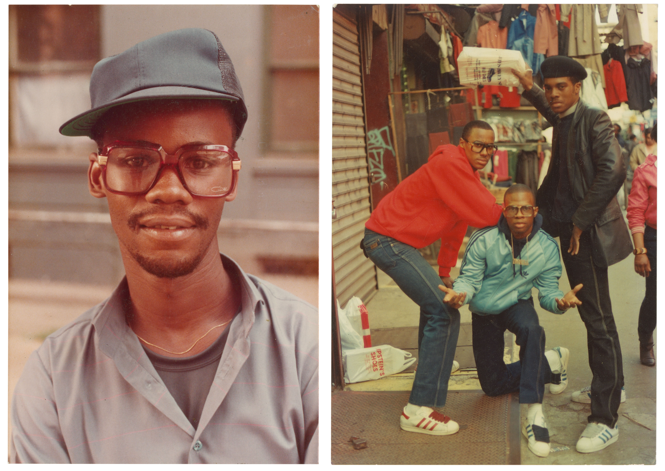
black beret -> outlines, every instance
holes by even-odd
[[[571,58],[566,56],[553,56],[544,60],[541,66],[541,70],[544,79],[545,78],[571,77],[578,80],[583,80],[587,77],[587,73],[583,65]]]

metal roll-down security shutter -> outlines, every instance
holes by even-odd
[[[337,216],[332,222],[333,257],[336,294],[342,308],[352,296],[359,296],[365,303],[377,289],[376,269],[374,264],[363,256],[359,244],[364,235],[364,224],[369,218],[371,210],[364,119],[363,96],[357,24],[337,12],[333,12],[333,159],[332,192]]]

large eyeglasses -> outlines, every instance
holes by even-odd
[[[229,195],[235,188],[241,163],[235,151],[224,145],[187,145],[180,148],[173,154],[167,154],[160,145],[149,143],[132,143],[116,142],[103,148],[98,155],[98,162],[101,167],[106,188],[113,193],[131,196],[147,194],[158,180],[163,168],[167,166],[173,167],[183,185],[192,195],[204,197],[223,197]]]
[[[507,217],[515,217],[520,211],[524,217],[532,217],[534,214],[534,206],[529,205],[527,206],[523,206],[519,207],[515,206],[509,206],[504,209],[504,212]]]
[[[481,142],[471,142],[463,138],[461,138],[465,141],[471,144],[471,149],[473,152],[480,153],[485,149],[486,149],[488,154],[491,156],[496,152],[497,148],[494,144],[485,144]]]

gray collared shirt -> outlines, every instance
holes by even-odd
[[[242,312],[231,322],[227,341],[197,429],[192,426],[160,378],[135,335],[125,322],[123,305],[129,298],[127,283],[124,279],[110,297],[49,337],[30,357],[15,390],[11,411],[12,431],[10,450],[10,462],[87,463],[316,463],[318,459],[318,312],[314,307],[273,285],[245,273],[225,256],[225,265],[237,271],[242,291]]]

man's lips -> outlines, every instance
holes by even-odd
[[[180,217],[150,217],[148,218],[140,219],[137,225],[141,228],[156,229],[169,230],[188,229],[197,226],[194,222],[186,218]]]
[[[134,230],[146,229],[164,231],[184,230],[197,228],[205,230],[208,226],[208,220],[204,217],[189,211],[180,211],[166,214],[162,212],[154,212],[144,211],[130,216],[127,222],[130,228]]]

